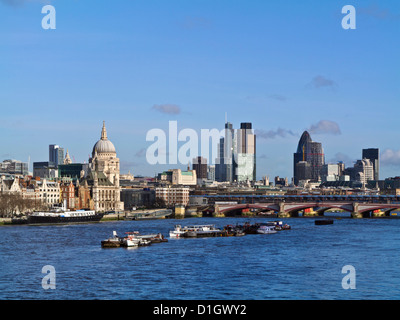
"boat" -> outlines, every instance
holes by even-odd
[[[223,230],[225,231],[226,236],[244,236],[245,234],[242,229],[237,226],[230,225],[226,225]]]
[[[205,225],[198,228],[195,230],[191,230],[185,233],[183,236],[187,238],[191,238],[208,237],[224,236],[227,234],[226,233],[219,229],[215,228],[215,226],[213,225]]]
[[[137,232],[126,232],[127,236],[123,238],[121,242],[124,247],[137,247],[142,241],[141,239],[137,238]],[[146,242],[148,241],[146,240],[145,240]]]
[[[172,238],[179,238],[183,237],[183,235],[188,231],[180,225],[175,225],[174,230],[170,231],[169,233],[169,237]]]
[[[334,220],[332,219],[317,219],[319,220],[315,220],[315,225],[326,225],[333,224]]]
[[[260,225],[260,223],[257,223],[251,224],[248,222],[247,222],[243,224],[245,225],[237,225],[236,228],[237,228],[243,232],[243,233],[248,234],[255,234],[259,233],[256,231],[259,229]]]
[[[257,233],[262,234],[270,234],[277,233],[277,230],[276,230],[274,225],[262,224],[261,224],[257,230]]]
[[[142,235],[138,232],[136,232],[136,237],[139,239],[146,241],[150,241],[150,243],[154,243],[167,242],[168,240],[164,238],[164,236],[160,233],[156,234],[152,234]]]
[[[121,240],[118,236],[116,231],[113,231],[113,235],[112,237],[105,240],[101,241],[101,246],[104,248],[113,248],[120,247],[121,245]]]
[[[150,239],[151,242],[154,243],[168,242],[168,239],[164,238],[164,236],[160,233],[159,233],[151,238]]]
[[[213,225],[191,225],[182,227],[181,225],[176,225],[174,229],[175,230],[170,231],[169,234],[170,238],[194,237],[207,237],[218,236],[223,234],[222,230],[218,229]]]
[[[53,207],[53,209],[49,211],[45,211],[35,212],[31,213],[27,218],[27,224],[59,224],[76,223],[99,222],[102,218],[104,214],[102,213],[97,213],[93,210],[81,210],[71,211],[67,209],[63,204],[61,207]]]
[[[281,221],[271,221],[273,222],[268,222],[267,225],[274,226],[275,230],[279,231],[284,230],[289,230],[291,229],[290,225],[286,224],[282,224],[284,223]]]

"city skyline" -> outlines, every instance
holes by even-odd
[[[399,175],[400,155],[397,131],[399,92],[399,47],[397,43],[400,5],[395,1],[351,1],[357,12],[357,30],[345,30],[341,27],[342,3],[287,3],[255,1],[250,4],[243,1],[214,3],[210,1],[183,3],[177,1],[136,3],[125,2],[117,17],[111,13],[118,9],[112,4],[67,3],[62,1],[49,1],[57,9],[57,30],[43,30],[40,26],[42,1],[0,1],[0,26],[4,40],[1,48],[3,59],[0,63],[0,100],[2,112],[0,160],[15,159],[26,162],[30,157],[30,171],[34,162],[47,160],[49,144],[57,144],[67,150],[77,163],[88,162],[92,144],[98,140],[98,126],[104,119],[121,160],[121,173],[152,176],[169,168],[185,168],[188,164],[153,166],[146,163],[145,151],[151,143],[146,142],[146,133],[155,127],[167,131],[169,121],[178,121],[178,129],[191,128],[198,132],[202,129],[223,128],[225,111],[236,128],[242,122],[251,122],[257,138],[257,179],[267,176],[293,177],[293,154],[303,131],[308,130],[313,138],[324,146],[326,164],[342,160],[349,166],[362,157],[362,149],[380,148],[380,179]]]

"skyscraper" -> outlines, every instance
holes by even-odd
[[[253,132],[251,123],[241,123],[240,129],[236,130],[235,140],[234,147],[234,168],[235,172],[234,177],[236,181],[245,181],[247,180],[252,181],[256,181],[256,137]]]
[[[232,124],[226,121],[225,126],[225,133],[224,137],[220,138],[220,141],[218,145],[218,156],[216,162],[216,170],[215,174],[216,176],[216,180],[221,182],[225,181],[232,182],[234,177],[233,176],[233,148],[234,132]]]
[[[218,155],[216,163],[215,176],[217,181],[226,181],[230,182],[237,181],[252,181],[256,180],[256,137],[253,132],[251,123],[241,123],[240,129],[233,129],[232,123],[226,122],[225,127],[225,135],[220,140],[218,147]]]
[[[324,154],[323,149],[321,143],[312,141],[310,134],[305,130],[301,137],[297,148],[297,152],[294,155],[294,183],[296,186],[299,182],[299,180],[311,180],[318,181],[320,178],[320,174],[322,167],[325,163],[324,158]],[[301,175],[299,171],[298,171],[300,167],[296,165],[300,162],[306,162],[310,165],[308,170],[304,170],[304,168],[308,167],[303,164],[301,167],[302,169]]]
[[[372,163],[374,172],[373,177],[375,181],[379,180],[379,149],[377,148],[370,148],[366,149],[363,149],[362,152],[362,159],[369,159]]]
[[[57,145],[49,145],[49,162],[53,162],[57,167],[60,164],[64,164],[64,149],[60,147]]]

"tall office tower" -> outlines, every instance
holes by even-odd
[[[57,145],[49,145],[49,162],[53,162],[57,166],[61,164],[64,164],[64,149],[60,147]]]
[[[377,148],[370,148],[366,149],[363,149],[362,152],[362,158],[364,159],[368,159],[372,162],[374,173],[374,180],[379,180],[379,149]]]
[[[221,182],[225,181],[232,182],[234,178],[233,173],[234,175],[233,166],[233,158],[234,130],[232,124],[226,121],[225,128],[225,132],[224,137],[220,139],[218,146],[218,156],[216,160],[216,169],[215,173],[216,177],[216,180]]]
[[[323,149],[321,143],[312,141],[311,137],[306,130],[302,135],[300,139],[296,153],[294,153],[294,183],[296,186],[299,182],[299,180],[311,180],[318,181],[320,178],[320,174],[322,167],[325,163],[324,158],[324,154]],[[302,170],[301,177],[298,171],[297,163],[301,162],[303,161],[307,162],[311,166],[306,171]],[[304,165],[301,166],[304,167]]]
[[[234,180],[239,181],[256,181],[256,137],[252,129],[252,123],[241,123],[241,128],[235,131],[235,135],[233,151],[234,165]]]
[[[198,179],[207,179],[207,159],[203,157],[200,156],[193,159],[192,169],[196,171],[197,180]]]
[[[357,160],[357,161],[354,165],[354,171],[353,169],[354,175],[354,180],[362,182],[364,184],[368,182],[369,181],[374,179],[374,175],[373,164],[371,160],[365,158],[365,159],[361,160]]]

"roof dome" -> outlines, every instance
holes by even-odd
[[[103,120],[103,126],[101,135],[101,139],[97,141],[93,148],[93,152],[92,150],[93,156],[95,152],[100,153],[116,153],[115,147],[114,146],[112,142],[108,140],[105,126],[105,122]]]

